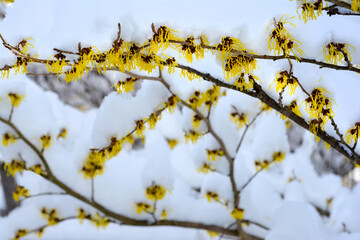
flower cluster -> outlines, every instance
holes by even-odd
[[[287,71],[281,71],[276,74],[275,81],[270,85],[269,89],[271,88],[272,84],[275,84],[275,89],[277,93],[284,91],[285,88],[288,87],[290,95],[294,94],[296,89],[298,85],[298,79]]]
[[[7,132],[3,135],[2,142],[2,143],[5,147],[9,145],[9,144],[13,144],[17,141],[18,137]]]
[[[334,117],[334,113],[332,109],[332,102],[335,100],[325,97],[325,92],[329,93],[323,88],[315,88],[309,97],[305,99],[305,109],[309,115],[310,119],[312,119],[310,122],[310,131],[316,134],[319,129],[324,130],[325,125],[329,120],[330,119]]]
[[[192,143],[196,143],[199,137],[200,135],[201,137],[201,134],[195,131],[191,130],[190,131],[185,133],[185,142],[188,143],[189,141],[189,139]]]
[[[56,209],[52,209],[42,208],[41,213],[42,217],[47,220],[49,225],[54,225],[60,222],[61,220]]]
[[[23,186],[18,185],[17,184],[16,189],[12,194],[13,198],[15,201],[19,201],[20,197],[25,197],[25,198],[30,196],[30,191]]]
[[[20,96],[19,94],[15,93],[8,93],[8,96],[12,105],[12,106],[17,107],[21,102],[24,98],[24,96]]]
[[[224,153],[222,149],[216,149],[210,150],[208,149],[206,150],[207,154],[207,161],[214,161],[218,158],[222,158],[220,157],[224,156]]]
[[[351,54],[349,52],[349,47],[353,48],[354,52],[355,50],[356,49],[352,46],[348,44],[344,43],[339,43],[331,42],[325,46],[323,50],[324,57],[327,63],[328,62],[337,65],[339,61],[341,63],[345,61],[352,61],[351,56]]]
[[[257,171],[263,169],[269,170],[270,165],[273,163],[281,163],[285,158],[285,153],[280,151],[276,152],[272,155],[271,161],[264,159],[266,160],[259,160],[255,161],[255,167]]]
[[[39,175],[41,174],[45,174],[44,170],[43,169],[41,164],[36,164],[32,166],[30,166],[29,170],[34,172],[35,173]]]
[[[352,0],[351,9],[352,11],[356,12],[360,12],[360,0]]]
[[[346,142],[349,144],[354,143],[352,142],[356,143],[358,138],[359,138],[359,132],[360,126],[360,122],[356,122],[354,127],[350,129],[346,132]]]
[[[297,106],[297,101],[295,100],[293,100],[288,107],[289,107],[289,109],[297,115],[300,116],[302,116],[301,112],[300,112],[298,104]]]
[[[180,52],[189,63],[192,63],[193,59],[193,56],[194,54],[197,60],[202,60],[200,59],[204,58],[205,51],[201,44],[208,43],[208,42],[205,37],[200,37],[201,41],[200,44],[196,44],[195,42],[195,38],[193,36],[189,36],[191,37],[186,38],[183,44],[182,43],[179,47]]]
[[[44,135],[40,137],[41,147],[44,150],[49,148],[51,144],[51,136],[49,135]]]
[[[137,79],[133,77],[129,77],[131,78],[128,78],[124,81],[118,81],[117,84],[113,85],[113,86],[119,94],[123,92],[129,92],[133,90],[134,89],[134,85]]]
[[[243,54],[239,54],[234,56],[230,56],[230,57],[224,59],[223,64],[223,69],[225,78],[228,80],[235,77],[241,75],[239,74],[245,73],[247,74],[251,72],[255,69],[258,68],[257,64],[257,60],[254,58],[246,56],[243,52]]]
[[[63,54],[61,53],[59,53],[51,57],[50,57],[48,61],[46,66],[49,73],[50,72],[57,74],[62,74],[67,64],[65,58],[67,57]],[[50,58],[51,58],[53,59],[50,60]],[[57,60],[54,60],[55,59]]]
[[[231,113],[230,114],[230,120],[236,124],[239,129],[246,125],[247,125],[248,121],[247,114],[243,113],[239,113],[236,111]]]
[[[271,33],[269,39],[268,44],[270,51],[274,51],[275,56],[276,55],[281,55],[282,53],[285,57],[289,56],[291,52],[297,59],[300,56],[298,55],[303,56],[303,51],[299,48],[299,44],[302,44],[297,40],[295,40],[285,28],[284,25],[289,23],[294,26],[296,26],[288,20],[292,18],[283,19],[284,17],[283,15],[278,22],[275,22],[275,28]]]
[[[258,81],[259,79],[255,76],[251,74],[246,74],[245,76],[245,73],[241,73],[241,74],[236,80],[234,83],[234,87],[238,90],[243,91],[249,91],[253,88],[255,80]],[[245,77],[246,76],[248,77]]]
[[[200,115],[196,114],[194,114],[192,118],[192,127],[195,129],[197,129],[200,125],[202,119]]]
[[[25,162],[15,159],[14,159],[9,163],[5,163],[3,167],[8,173],[9,174],[14,177],[16,172],[20,172],[25,169]]]
[[[23,40],[18,43],[17,48],[22,54],[27,55],[28,51],[29,51],[29,47],[35,48],[34,47],[34,45],[30,43],[29,44],[29,40],[33,40],[32,38],[28,38]]]
[[[305,23],[309,20],[314,20],[319,16],[322,14],[322,10],[324,6],[323,4],[323,0],[318,0],[312,3],[310,3],[306,0],[299,6],[298,10],[297,8],[298,14],[300,9],[301,9],[301,15],[300,13],[299,16],[300,20],[301,18],[303,19]]]
[[[240,208],[234,208],[231,213],[231,215],[233,219],[242,220],[244,216],[244,209]]]
[[[198,170],[199,172],[207,174],[209,171],[211,172],[215,170],[213,168],[211,164],[212,163],[204,162],[200,168]]]
[[[14,238],[12,239],[14,240],[18,240],[22,237],[26,236],[29,232],[29,230],[25,229],[21,229],[17,230],[17,231]]]
[[[109,146],[103,149],[99,150],[92,150],[85,160],[83,166],[81,170],[85,178],[92,178],[103,173],[105,161],[115,156],[121,151],[124,140],[119,140],[115,138],[117,137],[111,137],[111,142]]]
[[[218,194],[217,193],[212,191],[208,191],[206,194],[206,197],[209,202],[213,201],[218,202],[220,202],[220,198]]]
[[[160,49],[166,50],[169,46],[171,46],[169,41],[171,40],[176,41],[180,41],[181,39],[177,37],[174,30],[172,30],[166,26],[160,26],[156,32],[155,31],[153,24],[152,26],[154,33],[152,39],[148,40],[149,44],[150,44],[150,48],[149,52],[153,53],[157,53]]]
[[[154,201],[160,200],[164,198],[167,191],[166,188],[161,185],[152,184],[152,185],[146,188],[145,195],[149,200]]]
[[[141,202],[137,202],[139,203],[135,203],[136,207],[136,212],[137,214],[141,214],[143,212],[147,213],[151,213],[154,212],[154,207],[151,205],[147,203]]]

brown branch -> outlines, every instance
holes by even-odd
[[[218,143],[225,156],[225,157],[229,163],[229,175],[232,189],[234,198],[233,200],[234,202],[234,208],[238,207],[239,202],[240,200],[238,192],[234,175],[234,160],[230,155],[223,141],[219,136],[214,130],[208,117],[203,115],[199,110],[195,108],[195,109],[191,107],[188,103],[180,98],[179,98],[181,103],[188,108],[196,113],[205,123],[210,133],[215,139]],[[163,79],[161,71],[159,68],[159,78],[161,78],[160,82],[161,81],[171,94],[175,94],[171,91],[169,84]],[[239,236],[246,234],[242,231],[241,225],[241,222],[237,219],[238,227],[238,232]]]
[[[41,152],[22,134],[14,124],[0,117],[0,121],[4,123],[13,129],[22,140],[33,150],[43,163],[48,174],[46,175],[39,175],[49,181],[60,188],[65,191],[65,193],[93,207],[105,215],[109,217],[117,220],[121,222],[125,225],[142,226],[173,226],[191,228],[207,230],[222,233],[229,235],[236,236],[237,232],[229,230],[219,226],[213,225],[208,225],[200,223],[186,222],[182,221],[170,220],[163,220],[152,223],[144,220],[138,220],[130,218],[112,211],[108,209],[99,203],[91,200],[75,191],[54,176],[49,167],[45,158]]]
[[[264,111],[262,110],[258,112],[255,116],[250,123],[245,125],[245,129],[238,144],[236,149],[236,153],[238,152],[241,146],[245,136],[247,132],[247,131],[250,127],[256,120],[259,115],[262,115],[260,114]]]
[[[241,188],[240,187],[239,193],[241,193],[252,181],[263,169],[264,171],[264,168],[262,168],[260,169],[253,174]]]
[[[219,80],[210,75],[211,74],[201,72],[188,66],[178,65],[177,68],[183,69],[193,73],[201,77],[205,80],[214,83],[219,86],[238,91],[260,100],[266,104],[273,109],[277,111],[290,119],[303,128],[309,131],[309,124],[301,117],[292,112],[287,106],[281,108],[277,102],[273,99],[262,89],[260,85],[254,82],[254,90],[252,91],[241,90],[237,89],[232,85]],[[331,136],[326,132],[320,129],[317,133],[316,136],[325,141],[332,147],[344,156],[349,159],[354,163],[360,164],[360,156],[356,153],[350,154],[338,140]]]
[[[349,3],[339,0],[324,0],[330,3],[332,3],[337,6],[340,7],[345,8],[351,10],[351,5]]]

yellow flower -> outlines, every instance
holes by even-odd
[[[185,134],[185,142],[188,143],[189,139],[192,143],[196,143],[200,135],[200,134],[192,130],[191,130]]]
[[[19,73],[24,74],[22,75],[27,74],[27,68],[28,60],[25,58],[18,57],[16,62],[14,66],[15,75],[17,75]]]
[[[15,107],[17,107],[21,102],[24,98],[24,96],[21,96],[16,93],[8,93],[8,96],[10,99],[11,104]]]
[[[230,120],[236,124],[239,129],[246,125],[248,122],[247,114],[243,113],[239,114],[238,112],[233,112],[231,113],[230,114]]]
[[[105,217],[101,217],[99,213],[97,211],[96,214],[92,216],[91,217],[92,224],[93,222],[97,228],[101,227],[105,229],[106,226],[110,223],[110,219],[109,219]]]
[[[157,122],[159,121],[161,117],[160,112],[156,113],[152,113],[147,120],[146,120],[149,125],[149,127],[150,129],[154,129],[155,127]]]
[[[159,64],[161,70],[163,70],[164,65],[165,66],[168,67],[168,72],[169,74],[173,74],[174,73],[176,69],[175,67],[179,65],[178,64],[175,59],[176,58],[171,58],[169,57],[165,60],[160,60],[158,64]]]
[[[196,129],[200,126],[201,120],[202,120],[200,116],[196,114],[195,113],[192,119],[192,126],[195,130]]]
[[[199,76],[192,72],[188,71],[184,69],[181,69],[181,72],[180,77],[185,77],[189,79],[191,81],[195,79],[199,79],[200,81],[200,76]]]
[[[91,151],[87,158],[85,160],[82,167],[81,171],[83,174],[85,179],[90,178],[92,178],[97,175],[101,175],[103,173],[104,169],[104,164],[107,158],[108,158],[107,151],[103,150],[97,151],[93,150],[95,151]]]
[[[27,41],[32,40],[33,40],[32,38],[29,38],[25,39],[20,42],[19,41],[18,48],[19,49],[20,49],[20,52],[24,54],[25,55],[27,55],[28,49],[29,51],[29,47],[30,45],[33,49],[34,47],[35,46]],[[21,49],[19,48],[21,47]]]
[[[9,79],[10,71],[10,70],[13,68],[7,65],[5,65],[0,72],[2,74],[0,74],[2,79],[6,77],[6,79]]]
[[[170,147],[170,149],[172,149],[178,144],[178,140],[176,139],[167,139],[167,141]]]
[[[29,232],[29,230],[25,229],[20,229],[18,230],[17,231],[15,237],[14,236],[13,240],[18,240],[22,237],[26,236]]]
[[[297,12],[298,12],[298,14],[300,9],[302,10],[301,15],[299,14],[299,19],[303,19],[305,23],[309,20],[314,20],[319,16],[322,14],[323,4],[323,0],[317,0],[316,2],[312,3],[308,3],[307,0],[305,0],[305,2],[298,7]]]
[[[192,96],[191,96],[187,102],[188,102],[192,109],[195,109],[201,106],[203,102],[203,99],[202,99],[200,91],[195,91]]]
[[[319,120],[315,119],[310,120],[309,125],[309,131],[314,134],[315,137],[317,142],[321,139],[317,136],[317,131],[318,133],[319,129],[321,130],[322,119],[321,118],[317,119]]]
[[[181,54],[182,53],[184,57],[188,62],[192,63],[193,59],[193,55],[195,55],[196,59],[199,60],[203,58],[204,56],[205,51],[202,47],[201,44],[196,45],[195,43],[195,39],[192,35],[185,40],[185,43],[181,44],[178,48]]]
[[[4,166],[4,171],[5,169],[8,173],[9,174],[14,177],[16,172],[19,172],[25,169],[25,163],[21,161],[14,159],[9,163],[5,163]]]
[[[206,197],[209,202],[211,202],[213,200],[217,202],[221,202],[220,201],[219,195],[215,192],[210,191],[206,193]]]
[[[49,210],[45,208],[42,208],[41,213],[42,217],[47,220],[49,225],[55,225],[61,221],[61,220],[56,210],[57,209],[53,209]]]
[[[289,108],[289,109],[297,115],[300,116],[302,116],[301,112],[300,112],[298,104],[297,106],[297,101],[295,100],[294,100],[290,103]]]
[[[232,50],[239,51],[243,52],[245,48],[244,47],[240,40],[230,37],[223,37],[221,43],[217,44],[215,47],[215,48],[217,51],[217,58],[221,61],[223,61],[231,56],[231,52]]]
[[[285,88],[286,86],[287,88],[288,86],[290,95],[294,94],[296,89],[298,85],[298,81],[296,77],[292,76],[289,75],[288,71],[281,71],[276,74],[275,81],[270,85],[269,90],[273,84],[275,83],[275,88],[278,93],[283,91]]]
[[[330,151],[330,146],[331,148],[330,144],[329,144],[325,141],[324,140],[324,144],[328,151],[329,149]]]
[[[354,127],[350,129],[346,132],[346,137],[345,141],[349,144],[356,143],[358,138],[359,138],[359,132],[360,126],[360,122],[356,122],[358,123],[355,123],[355,127]]]
[[[129,92],[133,90],[134,89],[134,85],[137,80],[136,78],[132,77],[128,78],[127,77],[126,81],[118,81],[117,84],[112,86],[113,88],[114,86],[116,90],[119,94],[123,92]]]
[[[356,12],[360,12],[360,0],[352,0],[351,9],[352,11]]]
[[[147,213],[152,212],[154,211],[154,207],[146,203],[140,202],[139,203],[135,203],[136,205],[136,212],[137,214],[141,214],[143,212]]]
[[[162,210],[161,215],[161,219],[164,220],[167,218],[167,212],[164,208],[164,210]]]
[[[153,185],[147,188],[146,187],[145,195],[148,199],[153,201],[160,200],[164,198],[167,190],[162,186],[160,185]]]
[[[255,162],[255,167],[258,172],[260,170],[263,169],[269,170],[269,169],[271,162],[267,160],[263,160],[263,161],[258,160],[256,161]]]
[[[322,130],[324,130],[324,127],[328,120],[334,117],[334,113],[332,109],[332,103],[334,100],[330,98],[325,97],[325,92],[329,93],[323,88],[315,88],[309,97],[305,99],[305,109],[308,113],[310,117],[310,118],[314,118],[317,119],[317,122]]]
[[[261,102],[261,110],[267,112],[269,112],[273,109],[265,103]]]
[[[206,152],[207,150],[207,161],[215,161],[216,159],[216,158],[224,156],[224,152],[220,149],[208,150],[207,148]]]
[[[177,105],[177,102],[180,101],[179,98],[175,95],[173,95],[169,97],[167,102],[166,105],[168,108],[170,113],[174,113],[175,109]]]
[[[7,144],[14,144],[17,140],[18,138],[15,136],[10,134],[10,133],[6,133],[3,135],[2,142],[2,143],[5,147],[9,145]]]
[[[121,152],[124,141],[123,139],[121,140],[116,139],[116,137],[112,137],[111,140],[111,144],[106,149],[105,147],[105,151],[106,159],[104,161],[107,159],[110,159],[114,157],[120,152]]]
[[[296,26],[288,20],[293,18],[294,17],[288,18],[283,20],[283,15],[278,22],[275,22],[275,28],[271,33],[269,39],[268,44],[270,51],[274,51],[274,55],[279,55],[284,54],[282,55],[289,56],[291,52],[296,58],[300,58],[297,56],[299,55],[303,56],[304,52],[299,48],[299,44],[301,44],[301,42],[293,38],[285,28],[284,25],[289,23],[290,24],[294,26]]]
[[[347,61],[352,61],[351,55],[349,52],[349,47],[353,48],[354,52],[355,50],[355,48],[349,44],[341,43],[330,42],[330,43],[326,45],[323,49],[323,50],[324,57],[326,61],[327,62],[337,65],[339,61],[341,63]]]
[[[44,135],[40,137],[41,146],[43,150],[48,149],[50,147],[51,143],[51,136],[49,135]]]
[[[37,164],[32,166],[28,169],[39,175],[43,173],[45,173],[42,168],[42,165],[41,164]]]
[[[145,71],[149,74],[157,67],[160,60],[156,55],[151,55],[153,54],[148,55],[141,53],[140,53],[136,55],[135,62],[136,66],[138,66],[140,70],[144,70]]]
[[[65,128],[61,128],[59,134],[57,135],[57,139],[61,138],[65,139],[67,135],[67,129]]]
[[[198,169],[199,172],[207,174],[205,173],[208,173],[210,171],[214,171],[214,170],[211,165],[210,163],[203,163],[202,167]]]
[[[37,231],[38,235],[38,238],[41,238],[44,232],[44,229],[46,228],[42,228],[38,229],[38,233]]]
[[[19,201],[20,197],[25,197],[25,198],[30,196],[30,193],[28,189],[27,189],[23,186],[18,185],[16,186],[17,190],[12,193],[13,198],[16,202]]]
[[[223,65],[223,69],[225,78],[228,80],[235,77],[240,75],[243,71],[247,74],[251,72],[255,69],[258,68],[257,64],[257,60],[254,58],[248,57],[242,54],[240,54],[235,56],[231,56],[228,58],[224,58]]]
[[[238,208],[234,208],[236,209],[232,210],[231,215],[233,219],[242,220],[244,215],[244,209]]]
[[[145,129],[145,125],[143,120],[139,120],[135,122],[136,124],[136,130],[135,132],[138,137],[139,137],[143,136]]]
[[[273,154],[272,160],[275,162],[276,162],[280,163],[285,157],[285,153],[284,153],[280,151],[276,152]]]
[[[176,36],[175,33],[177,31],[172,30],[166,26],[160,26],[156,32],[154,26],[152,25],[153,30],[155,33],[152,38],[153,39],[149,40],[150,44],[150,47],[149,52],[153,53],[157,53],[161,47],[164,51],[165,50],[170,46],[169,40],[171,40],[180,41],[181,39]]]
[[[220,87],[216,85],[213,85],[213,87],[209,89],[204,93],[202,93],[202,100],[208,108],[212,105],[215,105],[217,102],[220,96],[224,96],[225,94],[220,91]]]
[[[245,78],[245,74],[243,73],[241,73],[240,77],[236,80],[234,84],[235,88],[241,91],[249,91],[253,88],[255,80],[258,80],[258,78],[250,74],[247,75],[247,79]]]
[[[50,72],[58,74],[62,74],[64,70],[66,65],[67,65],[66,60],[65,61],[66,56],[61,53],[57,53],[50,61],[51,56],[48,61],[46,65],[48,72]],[[53,59],[56,58],[56,60]]]
[[[219,233],[212,231],[206,230],[206,231],[212,239],[213,238],[214,238],[218,236],[219,234]]]

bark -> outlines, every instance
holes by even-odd
[[[15,208],[19,206],[19,203],[15,202],[12,196],[12,194],[16,189],[16,183],[15,178],[10,175],[7,174],[3,167],[4,167],[4,163],[0,163],[0,167],[1,185],[4,193],[5,203],[5,209],[0,210],[0,215],[2,216],[6,216]]]

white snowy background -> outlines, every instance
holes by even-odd
[[[207,35],[211,43],[219,42],[222,36],[232,36],[240,39],[249,49],[262,54],[269,54],[267,42],[273,18],[279,19],[284,13],[295,17],[292,21],[297,27],[288,27],[291,34],[302,43],[301,48],[305,53],[305,57],[325,61],[322,52],[325,45],[333,40],[350,44],[359,51],[351,53],[353,62],[360,63],[360,37],[357,33],[360,28],[360,18],[349,16],[321,16],[315,21],[304,22],[298,19],[296,1],[281,0],[231,1],[202,1],[178,0],[124,1],[17,0],[6,9],[7,16],[0,24],[0,32],[7,42],[15,44],[25,38],[33,37],[34,51],[42,58],[49,58],[55,48],[76,51],[78,41],[84,46],[97,46],[101,52],[110,49],[117,32],[117,23],[121,23],[122,28],[121,37],[127,41],[144,42],[152,35],[151,24],[167,26],[178,31],[180,36]],[[254,162],[258,159],[269,158],[275,150],[287,153],[285,160],[260,173],[241,194],[240,206],[245,209],[245,218],[258,222],[270,228],[267,232],[253,225],[245,228],[248,232],[268,240],[291,239],[360,239],[360,183],[352,189],[342,186],[341,177],[331,174],[318,175],[309,159],[314,147],[315,139],[309,132],[304,135],[303,144],[294,153],[290,153],[284,121],[273,111],[261,115],[248,133],[236,157],[235,171],[238,186],[242,186],[255,171]],[[188,113],[177,110],[172,114],[165,112],[155,130],[146,132],[145,148],[135,151],[126,148],[117,156],[106,163],[105,173],[95,179],[95,197],[98,202],[118,213],[137,219],[152,219],[145,214],[137,215],[134,202],[145,201],[144,188],[154,180],[172,191],[158,203],[158,208],[168,210],[168,219],[196,222],[226,226],[233,222],[228,209],[217,203],[207,201],[205,195],[206,191],[215,191],[224,199],[232,200],[232,195],[229,178],[219,173],[200,174],[196,168],[207,158],[205,150],[217,145],[206,135],[194,145],[184,145],[183,132],[191,127]],[[38,137],[47,134],[56,135],[62,127],[68,128],[68,138],[55,143],[45,153],[50,166],[57,177],[83,195],[90,197],[90,181],[84,179],[79,170],[90,148],[100,148],[106,146],[111,136],[127,134],[134,126],[134,121],[146,117],[160,106],[170,95],[160,83],[144,81],[137,95],[112,93],[107,96],[99,109],[83,112],[64,105],[54,93],[44,91],[24,76],[11,75],[9,80],[0,80],[0,116],[5,117],[11,112],[7,93],[14,92],[27,95],[25,99],[14,112],[13,121],[33,143],[39,146]],[[316,87],[323,87],[329,91],[336,104],[333,109],[340,130],[343,134],[360,119],[360,81],[358,73],[323,69],[307,64],[294,63],[294,74],[309,91]],[[209,235],[204,231],[171,227],[134,227],[111,224],[104,230],[98,229],[88,222],[80,224],[78,220],[71,220],[46,229],[43,238],[48,239],[210,239]],[[62,217],[74,215],[79,207],[94,211],[89,207],[69,196],[46,196],[24,200],[21,207],[16,209],[8,216],[0,219],[0,239],[10,239],[18,228],[34,228],[46,223],[39,213],[42,207],[57,208]],[[237,92],[228,91],[212,111],[211,122],[233,156],[242,132],[228,118],[232,104],[251,117],[260,109],[260,102]],[[179,71],[175,75],[163,74],[173,90],[186,100],[195,90],[207,90],[212,84],[196,80],[192,82],[180,77]],[[273,97],[277,98],[274,88],[268,90],[277,72],[288,68],[287,61],[264,61],[259,61],[260,68],[254,72],[262,81],[263,88]],[[57,189],[30,171],[16,176],[17,182],[30,190],[32,194]],[[30,165],[38,163],[32,151],[23,144],[19,143],[0,150],[6,162],[20,152]],[[210,54],[208,59],[193,63],[194,67],[222,78],[221,66]],[[13,63],[17,59],[6,49],[0,46],[0,66]],[[304,95],[299,91],[291,97],[285,92],[285,103],[290,103],[292,99],[304,100]],[[170,151],[165,138],[177,138],[181,143]],[[330,217],[323,219],[314,208],[330,209]],[[225,160],[217,162],[219,171],[226,174],[228,166]],[[10,129],[0,124],[0,136]],[[331,135],[336,136],[329,124],[326,129]],[[333,197],[332,205],[327,207],[327,201]],[[36,239],[36,235],[29,235],[25,239]],[[110,77],[117,78],[115,73],[107,73]],[[187,64],[185,59],[178,58],[181,63]],[[1,195],[0,207],[5,206]],[[343,233],[343,223],[348,231]],[[288,182],[295,177],[299,180]],[[200,189],[199,193],[192,189]]]

